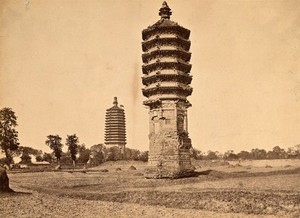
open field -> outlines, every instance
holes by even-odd
[[[84,171],[79,169],[75,170],[65,169],[58,171],[40,172],[12,171],[8,173],[12,190],[24,193],[0,194],[0,217],[7,217],[179,217],[183,216],[192,217],[298,217],[300,213],[300,160],[291,160],[280,164],[276,161],[266,163],[260,161],[251,163],[245,162],[218,163],[214,162],[194,162],[198,176],[174,180],[159,180],[145,179],[142,174],[146,164],[141,162],[110,162],[94,168],[90,168]],[[130,165],[136,166],[137,170],[129,170]]]

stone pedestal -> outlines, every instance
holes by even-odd
[[[154,108],[149,112],[150,117],[149,152],[148,166],[145,173],[145,178],[175,178],[191,176],[194,174],[194,168],[191,164],[190,155],[191,141],[188,135],[187,126],[187,114],[186,110],[187,104],[183,102],[163,101],[160,105],[160,107]]]
[[[191,163],[189,155],[190,155],[188,151],[181,151],[176,154],[170,155],[166,155],[150,156],[148,166],[145,171],[145,177],[150,179],[151,178],[158,179],[167,178],[176,179],[174,178],[187,177],[194,176],[194,166],[191,165]]]

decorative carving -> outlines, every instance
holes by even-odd
[[[185,131],[183,131],[178,134],[179,138],[179,149],[185,149],[187,150],[191,148],[191,139],[189,137],[187,132]]]
[[[177,115],[177,128],[178,132],[180,132],[184,131],[184,116],[182,114],[178,114],[180,115]]]
[[[178,149],[179,142],[179,138],[176,130],[169,129],[165,129],[153,134],[151,134],[150,139],[150,145],[152,149],[152,151],[158,152],[162,154],[168,154],[170,155],[176,153],[176,152]]]

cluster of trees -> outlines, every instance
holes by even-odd
[[[125,148],[124,151],[122,148],[115,146],[107,148],[104,144],[98,144],[94,145],[90,148],[86,148],[85,144],[79,144],[78,138],[75,133],[74,135],[68,135],[66,141],[66,146],[69,148],[67,153],[62,152],[63,145],[61,142],[61,138],[57,135],[51,135],[47,136],[46,144],[53,150],[53,154],[57,162],[64,164],[69,164],[71,159],[75,166],[75,162],[85,164],[94,165],[98,165],[102,163],[107,161],[128,160],[135,160],[148,161],[148,152],[142,152],[136,149]],[[45,152],[43,159],[44,161],[53,162],[53,157]]]
[[[148,160],[148,151],[140,151],[136,149],[125,148],[124,150],[116,146],[106,148],[103,144],[98,144],[93,146],[89,149],[90,155],[89,162],[87,162],[91,165],[98,165],[104,162],[108,161],[129,160],[142,161],[147,162]],[[80,155],[79,158],[80,160]]]
[[[61,141],[62,141],[62,138],[58,135],[49,135],[48,134],[47,139],[45,142],[53,151],[54,156],[59,164],[62,156],[62,149],[63,145]],[[79,142],[79,140],[75,133],[72,135],[67,135],[66,141],[65,145],[66,145],[68,149],[68,153],[69,153],[74,166],[75,166],[76,160],[76,156],[78,152]]]
[[[40,150],[25,146],[19,146],[18,133],[15,128],[17,127],[17,117],[11,108],[4,108],[0,110],[0,149],[4,152],[6,157],[0,160],[0,163],[10,165],[13,161],[13,156],[21,156],[21,163],[32,163],[32,156],[35,156],[37,162],[46,161],[51,163],[54,161],[67,164],[72,163],[75,165],[75,162],[96,165],[100,164],[106,161],[114,161],[123,159],[130,160],[137,160],[148,161],[148,152],[142,152],[136,149],[125,148],[125,150],[123,150],[118,147],[113,147],[107,148],[102,144],[98,144],[91,147],[90,149],[86,148],[84,144],[79,144],[79,140],[76,134],[71,135],[67,135],[65,145],[68,147],[67,152],[62,151],[63,146],[62,139],[59,135],[48,135],[45,144],[54,152],[50,153],[44,153]]]
[[[35,156],[37,162],[44,161],[51,163],[55,162],[62,164],[74,164],[75,162],[79,164],[88,164],[94,166],[98,165],[107,161],[130,160],[137,160],[147,162],[148,160],[148,151],[142,152],[136,149],[125,148],[124,151],[117,146],[107,148],[104,144],[98,144],[94,145],[90,148],[85,148],[87,147],[83,144],[75,146],[73,145],[77,143],[71,143],[68,136],[66,144],[70,144],[69,148],[67,152],[62,152],[62,144],[59,146],[52,146],[55,150],[51,153],[43,152],[39,150],[28,147],[22,147],[21,145],[15,154],[19,156],[21,155],[21,163],[28,164],[32,162],[31,156]],[[73,139],[76,137],[72,137]]]
[[[255,148],[250,151],[241,151],[237,153],[236,153],[232,150],[227,151],[223,154],[217,151],[209,151],[206,153],[201,152],[200,150],[194,149],[191,150],[192,157],[195,159],[202,160],[218,160],[216,159],[230,160],[245,159],[252,160],[273,159],[300,159],[300,144],[293,147],[291,147],[286,150],[277,146],[275,146],[272,150],[268,151],[264,149]]]

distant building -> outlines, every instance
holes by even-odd
[[[187,110],[191,105],[186,97],[192,94],[192,88],[190,85],[192,78],[190,74],[191,66],[189,63],[191,56],[189,51],[191,43],[189,39],[190,31],[170,19],[172,12],[166,2],[163,2],[162,6],[159,11],[161,19],[141,32],[143,40],[142,47],[143,53],[142,58],[143,62],[142,71],[143,73],[142,82],[144,86],[142,90],[143,95],[148,98],[143,104],[149,107],[149,118],[150,130],[149,137],[150,141],[149,146],[149,154],[148,167],[146,171],[146,177],[151,178],[173,178],[187,176],[193,174],[194,168],[191,164],[190,156],[191,140],[188,135],[188,125]]]
[[[126,140],[126,130],[125,117],[125,113],[123,107],[124,106],[120,107],[118,105],[117,97],[114,97],[113,105],[114,106],[106,110],[105,127],[105,144],[107,147],[118,146],[120,149],[123,154],[125,150]]]

